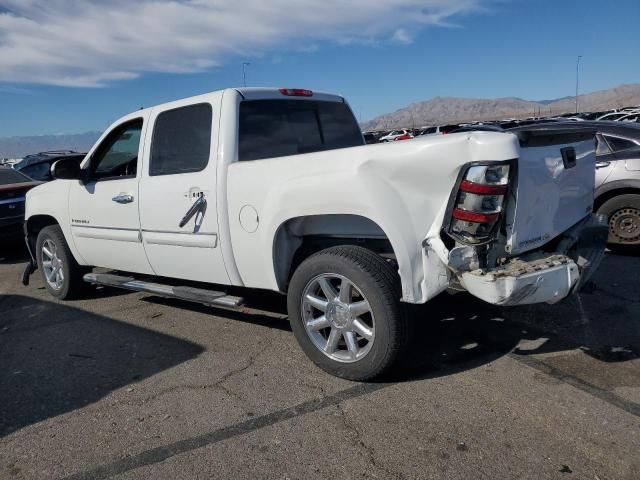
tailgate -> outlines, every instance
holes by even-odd
[[[587,128],[580,129],[545,126],[534,126],[520,129],[512,132],[518,136],[521,148],[517,166],[517,175],[515,193],[515,202],[512,201],[507,210],[506,226],[507,234],[507,250],[513,255],[538,248],[564,232],[591,213],[593,205],[595,177],[595,131]]]

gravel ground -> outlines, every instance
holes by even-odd
[[[147,479],[239,478],[256,479],[394,478],[457,479],[640,479],[640,257],[608,255],[598,273],[596,291],[571,298],[560,304],[502,309],[483,304],[464,294],[442,296],[423,307],[411,309],[416,325],[408,361],[387,383],[358,384],[330,377],[312,365],[300,351],[285,319],[223,311],[142,294],[106,289],[94,289],[85,300],[60,303],[49,297],[37,272],[28,288],[19,283],[25,260],[21,249],[3,250],[0,260],[0,478]],[[251,300],[252,305],[282,313],[285,304],[279,295],[263,294]]]

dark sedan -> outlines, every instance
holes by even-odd
[[[0,241],[4,242],[9,239],[15,239],[23,237],[22,226],[24,221],[25,205],[25,195],[28,190],[42,183],[42,182],[35,181],[23,174],[11,168],[0,166]]]
[[[70,150],[68,151],[54,151],[42,152],[26,156],[18,163],[14,165],[14,169],[20,171],[35,180],[46,182],[52,180],[50,170],[52,164],[59,160],[70,158],[74,158],[80,163],[84,158],[86,154]]]

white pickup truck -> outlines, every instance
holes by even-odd
[[[559,301],[581,286],[602,258],[607,235],[606,221],[592,214],[595,155],[594,131],[530,130],[516,133],[470,132],[366,146],[357,123],[346,101],[340,96],[298,89],[243,88],[220,91],[136,111],[118,120],[105,132],[80,165],[62,160],[51,167],[55,180],[27,193],[25,232],[32,259],[23,281],[38,267],[49,293],[62,300],[77,295],[87,283],[109,285],[230,308],[240,307],[243,298],[227,294],[228,286],[286,291],[291,328],[304,351],[320,367],[333,374],[356,380],[371,379],[388,371],[406,346],[409,321],[401,303],[424,303],[444,291],[465,291],[492,304],[509,305]],[[93,273],[91,267],[103,267],[113,272]]]

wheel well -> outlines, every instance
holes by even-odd
[[[626,194],[631,194],[640,195],[640,189],[635,188],[631,187],[625,187],[611,190],[606,192],[599,196],[594,200],[594,211],[598,212],[597,211],[605,202],[615,197]]]
[[[31,251],[35,253],[35,246],[39,232],[44,228],[48,226],[58,224],[57,220],[53,217],[48,215],[34,215],[28,219],[26,223],[27,233],[27,237]]]
[[[363,216],[344,214],[332,214],[328,215],[317,215],[293,218],[283,223],[276,232],[273,248],[273,261],[277,283],[280,291],[286,291],[290,279],[298,265],[311,255],[330,247],[341,245],[357,245],[368,249],[395,263],[395,254],[388,238],[384,231],[373,221]]]

